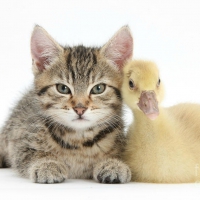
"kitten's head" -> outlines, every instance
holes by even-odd
[[[129,28],[125,26],[120,29],[102,48],[90,48],[82,46],[68,47],[64,47],[60,45],[40,26],[36,26],[33,31],[31,39],[31,51],[33,62],[33,70],[35,77],[35,90],[46,117],[50,118],[55,121],[76,130],[82,130],[91,128],[94,126],[105,124],[113,120],[121,120],[121,106],[122,102],[120,90],[122,83],[122,69],[125,63],[132,57],[133,41]]]

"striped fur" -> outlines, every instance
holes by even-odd
[[[125,143],[125,138],[123,134],[122,107],[122,101],[120,89],[122,82],[122,75],[121,68],[116,61],[108,62],[109,56],[106,52],[111,50],[110,41],[102,48],[95,48],[85,47],[81,45],[73,47],[64,47],[58,44],[45,30],[38,26],[36,26],[33,32],[31,43],[31,47],[33,62],[33,70],[35,77],[34,84],[31,90],[20,100],[7,121],[1,132],[0,155],[0,167],[11,166],[17,170],[22,176],[30,178],[33,182],[46,183],[54,183],[61,182],[68,178],[93,178],[99,182],[114,183],[121,183],[128,182],[131,178],[130,171],[128,167],[123,163],[119,159]],[[124,38],[120,41],[120,34],[127,34],[128,42],[132,42],[130,33],[127,27],[123,27],[117,34],[120,43],[123,47]],[[105,87],[105,91],[100,94],[94,94],[91,92],[94,86],[102,83]],[[59,93],[58,86],[61,84],[68,87],[71,92],[65,94]],[[124,63],[132,55],[130,54],[128,58],[118,54],[120,59],[124,59]],[[104,173],[104,165],[106,165],[106,173]],[[77,112],[85,112],[81,114]]]

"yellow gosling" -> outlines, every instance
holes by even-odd
[[[123,156],[124,161],[129,165],[132,173],[132,180],[140,182],[163,183],[179,183],[200,182],[200,105],[186,103],[167,108],[163,108],[160,104],[162,101],[164,94],[163,84],[160,78],[158,69],[155,63],[147,61],[132,61],[124,67],[124,79],[122,88],[122,92],[125,103],[131,108],[134,116],[134,121],[130,126],[128,132],[128,140],[125,152]]]

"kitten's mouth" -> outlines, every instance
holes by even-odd
[[[77,122],[84,121],[90,121],[84,118],[80,117],[78,118],[72,120],[72,121],[76,122],[79,121]]]

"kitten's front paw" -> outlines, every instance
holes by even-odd
[[[93,172],[93,176],[95,180],[100,182],[101,183],[125,183],[130,181],[131,179],[131,172],[128,166],[122,162],[116,159],[108,159],[96,165]]]
[[[38,183],[60,183],[64,181],[68,176],[68,168],[64,164],[52,161],[48,161],[50,162],[44,162],[38,163],[34,165],[30,168],[30,177],[33,182]]]

